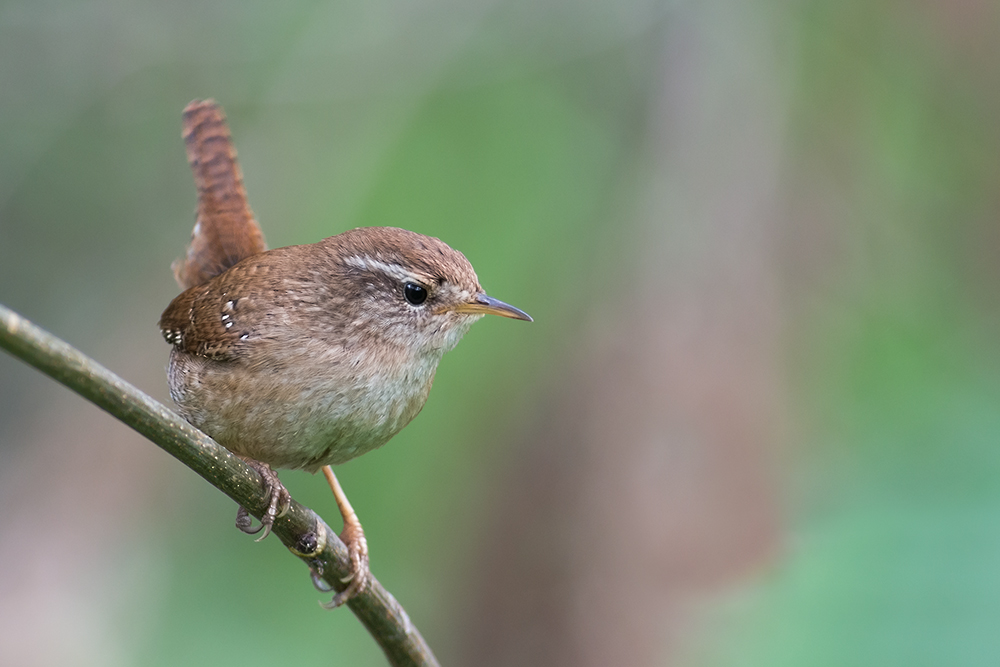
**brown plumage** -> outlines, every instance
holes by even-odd
[[[348,460],[385,443],[419,413],[428,395],[439,360],[484,313],[529,320],[525,313],[485,295],[467,258],[436,238],[390,227],[357,228],[312,244],[265,250],[263,237],[247,203],[240,172],[222,111],[213,101],[195,102],[184,111],[184,134],[198,190],[198,218],[185,259],[175,262],[175,277],[185,291],[172,301],[160,318],[161,333],[172,346],[168,371],[170,393],[183,417],[256,468],[270,488],[271,503],[261,522],[269,528],[289,496],[271,468],[299,468],[311,471]],[[333,475],[326,469],[345,520],[345,535],[358,576],[348,590],[334,598],[334,606],[364,587],[367,575],[367,552],[361,527]],[[249,515],[241,508],[236,524],[249,532]]]
[[[438,361],[486,310],[475,308],[476,298],[483,296],[476,274],[464,256],[437,239],[395,228],[361,228],[309,245],[280,248],[248,257],[221,274],[180,294],[165,310],[159,323],[165,339],[174,345],[169,371],[171,394],[185,417],[234,452],[277,467],[316,469],[323,465],[343,462],[384,443],[416,415],[426,400]],[[407,285],[419,285],[426,295],[420,304],[409,303],[404,292]]]
[[[183,113],[183,132],[189,164],[194,175],[198,196],[197,220],[185,258],[177,260],[173,266],[175,278],[182,289],[202,284],[245,258],[267,250],[264,238],[249,206],[234,148],[222,108],[212,100],[195,100],[186,107]]]

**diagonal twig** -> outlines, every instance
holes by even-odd
[[[36,326],[10,309],[0,304],[0,347],[66,386],[143,435],[197,473],[259,519],[269,500],[262,490],[261,479],[255,470],[178,415],[63,341]],[[346,603],[384,651],[391,665],[399,667],[438,666],[436,658],[399,603],[373,576],[366,591]],[[292,500],[290,510],[273,524],[273,532],[288,548],[337,591],[345,589],[341,579],[353,573],[347,549],[330,527],[310,509]]]

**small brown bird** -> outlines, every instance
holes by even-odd
[[[184,112],[184,135],[199,194],[198,218],[185,260],[175,263],[175,275],[184,292],[173,300],[160,318],[161,333],[172,346],[168,371],[170,394],[187,420],[259,470],[270,488],[271,502],[260,527],[251,530],[249,515],[241,507],[236,524],[249,533],[265,529],[264,537],[290,497],[271,468],[324,469],[345,519],[344,537],[356,569],[350,586],[330,603],[335,607],[364,589],[368,580],[367,547],[361,527],[329,466],[342,463],[386,443],[418,414],[427,399],[438,362],[484,313],[531,321],[527,313],[486,295],[468,259],[438,239],[395,228],[380,227],[351,230],[313,244],[266,250],[261,232],[250,211],[222,109],[212,101],[194,102]]]

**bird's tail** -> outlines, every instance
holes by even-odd
[[[214,100],[194,100],[183,111],[183,133],[189,163],[193,172],[198,194],[197,220],[185,256],[175,261],[172,266],[176,280],[183,290],[202,284],[243,259],[267,250],[263,235],[249,206],[235,150],[223,110]]]

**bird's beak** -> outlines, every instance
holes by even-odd
[[[517,308],[482,293],[474,296],[469,302],[463,303],[448,309],[456,312],[470,314],[492,314],[515,319],[531,322],[532,318],[525,312]]]

